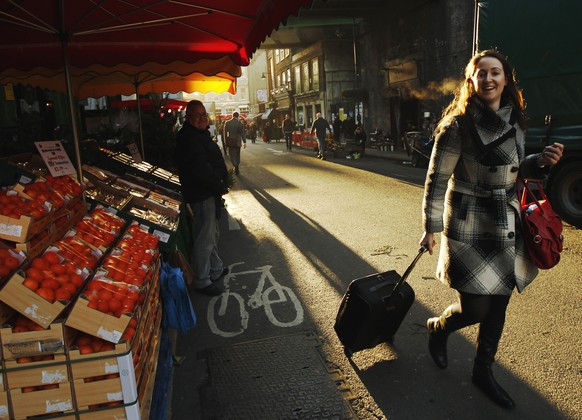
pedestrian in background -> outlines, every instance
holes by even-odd
[[[223,206],[222,196],[228,193],[228,181],[227,168],[219,146],[213,140],[208,129],[208,115],[202,102],[194,100],[187,104],[184,124],[176,136],[175,160],[178,170],[182,193],[187,210],[192,220],[192,236],[193,244],[191,262],[195,276],[193,286],[196,291],[209,295],[219,295],[223,290],[214,283],[228,272],[218,254],[219,226],[218,222]]]
[[[333,122],[333,134],[334,142],[338,145],[339,145],[341,140],[342,122],[338,115],[336,117]]]
[[[447,337],[454,331],[473,324],[479,324],[476,354],[472,375],[472,382],[502,408],[514,408],[515,402],[493,377],[492,368],[504,326],[507,305],[515,287],[519,293],[536,277],[538,270],[530,259],[524,244],[515,187],[516,177],[540,179],[546,174],[550,165],[556,164],[562,156],[563,145],[556,143],[545,147],[543,153],[524,156],[525,120],[524,101],[512,68],[505,57],[497,51],[488,50],[476,54],[466,66],[465,77],[451,103],[443,112],[443,117],[436,128],[435,141],[426,178],[423,206],[423,225],[425,231],[420,241],[432,255],[436,244],[434,234],[441,232],[442,242],[436,272],[438,279],[457,291],[458,301],[445,309],[441,316],[428,319],[429,353],[438,367],[443,369],[447,367]]]
[[[321,113],[318,112],[314,121],[311,128],[311,135],[315,134],[317,138],[318,144],[318,153],[317,157],[325,161],[325,155],[326,133],[328,130],[331,134],[332,132],[331,128],[328,122],[322,117]]]
[[[228,154],[236,174],[240,174],[240,157],[241,147],[246,148],[245,129],[244,124],[238,120],[239,114],[238,112],[234,112],[231,120],[227,121],[224,126],[224,136],[226,145],[228,149]]]
[[[295,125],[295,124],[290,118],[289,114],[286,114],[282,125],[282,129],[284,134],[286,145],[286,149],[291,152],[292,146],[292,137]]]
[[[364,155],[365,151],[365,146],[367,138],[366,132],[364,130],[362,126],[358,125],[355,130],[354,135],[356,147],[357,147],[362,157]]]

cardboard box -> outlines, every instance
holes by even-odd
[[[64,354],[54,355],[54,360],[41,361],[24,363],[17,363],[15,360],[6,362],[6,381],[9,389],[20,389],[26,387],[30,387],[65,383],[69,383],[69,376],[67,364],[67,359]]]
[[[131,320],[131,315],[122,315],[118,318],[99,311],[88,306],[89,302],[85,296],[81,295],[74,304],[66,320],[65,325],[78,330],[113,343],[119,343],[122,335]]]
[[[24,277],[24,273],[17,271],[6,283],[0,291],[0,300],[10,306],[17,311],[47,329],[51,323],[61,314],[68,304],[58,301],[51,303],[40,296],[30,289],[23,285]]]
[[[52,389],[41,390],[33,392],[24,392],[20,389],[13,389],[9,391],[13,414],[14,419],[18,420],[33,416],[50,414],[55,413],[66,413],[74,410],[74,406],[71,387],[71,382],[63,383]]]
[[[32,259],[38,256],[43,253],[45,249],[49,246],[52,241],[52,237],[50,233],[50,229],[47,228],[43,231],[30,238],[26,242],[20,243],[16,243],[15,248],[16,250],[24,252]]]
[[[9,241],[21,243],[26,241],[33,236],[46,229],[50,225],[52,218],[50,214],[38,219],[36,219],[31,216],[24,215],[17,219],[11,218],[0,214],[0,239],[4,239]]]
[[[14,333],[11,326],[5,326],[0,329],[0,336],[2,343],[3,356],[8,366],[9,361],[22,357],[26,357],[39,356],[51,354],[65,354],[66,344],[65,329],[62,321],[50,324],[48,329],[40,331],[30,331]]]

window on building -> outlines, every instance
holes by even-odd
[[[309,74],[309,64],[309,62],[302,63],[302,90],[305,92],[309,91],[311,86]]]
[[[247,114],[249,113],[249,107],[247,106],[241,106],[239,107],[240,113]]]
[[[226,112],[227,115],[231,115],[234,111],[235,112],[236,109],[237,108],[228,106],[225,108]]]
[[[319,91],[320,87],[319,84],[319,74],[318,63],[318,59],[316,59],[312,61],[312,82],[313,90],[318,91]]]
[[[280,51],[281,50],[277,49],[275,51],[275,62],[276,64],[279,63],[280,59]]]
[[[277,82],[276,87],[280,87],[281,85],[281,74],[280,74],[278,75],[277,76]]]
[[[294,82],[295,84],[295,92],[298,93],[302,92],[301,85],[301,70],[299,66],[297,66],[294,68],[295,78]]]
[[[284,53],[285,58],[289,56],[290,54],[290,49],[285,49],[284,51],[285,55]]]
[[[281,76],[282,76],[282,83],[285,87],[287,83],[287,77],[286,72],[283,72]]]

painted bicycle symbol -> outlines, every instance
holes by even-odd
[[[282,285],[277,282],[271,272],[272,266],[268,265],[251,270],[237,272],[233,270],[235,266],[245,264],[242,262],[229,265],[229,272],[224,279],[225,292],[221,295],[213,297],[208,304],[207,318],[212,332],[223,337],[233,337],[241,334],[247,329],[249,320],[249,312],[246,308],[255,309],[263,308],[267,317],[272,324],[279,327],[292,327],[302,323],[304,315],[303,309],[296,295],[291,288]],[[247,276],[254,277],[259,274],[259,281],[257,287],[247,300],[238,292],[231,291],[231,284],[242,283],[240,290],[247,289],[246,283],[239,282],[241,278]],[[222,322],[220,328],[218,323],[221,319],[225,320],[227,315],[233,316],[232,311],[240,317],[240,325],[232,325],[230,316],[227,322]]]

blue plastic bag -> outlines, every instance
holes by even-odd
[[[161,288],[161,294],[163,305],[163,326],[166,328],[172,328],[177,330],[183,334],[196,327],[196,317],[184,279],[183,274],[180,268],[175,268],[164,262],[162,264],[160,276]]]

